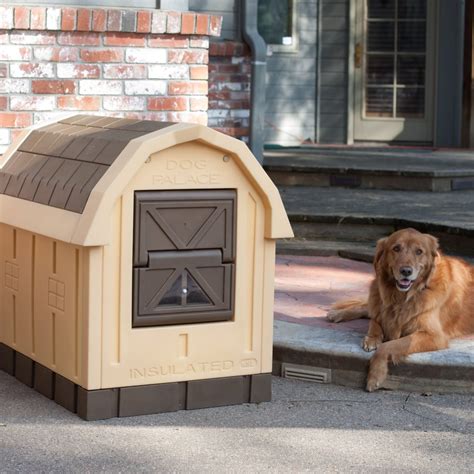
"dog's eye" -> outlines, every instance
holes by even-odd
[[[417,255],[421,255],[423,252],[423,250],[419,248],[418,249],[417,248],[415,252],[416,254]]]
[[[401,246],[399,245],[395,245],[392,250],[395,252],[400,252],[401,248]]]

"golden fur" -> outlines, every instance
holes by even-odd
[[[367,391],[373,391],[380,387],[387,375],[389,362],[396,363],[411,353],[439,350],[448,347],[449,339],[474,332],[474,267],[459,259],[443,255],[439,252],[437,239],[430,235],[421,233],[413,229],[404,229],[378,241],[374,260],[375,278],[371,283],[368,300],[364,301],[353,300],[336,303],[328,313],[328,319],[334,322],[345,321],[365,317],[370,319],[368,332],[361,345],[367,351],[376,351],[371,359],[367,382]]]

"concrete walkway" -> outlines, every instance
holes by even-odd
[[[451,394],[426,396],[401,392],[382,391],[370,393],[345,387],[314,384],[273,377],[273,402],[256,405],[245,405],[88,422],[82,420],[4,373],[0,371],[0,473],[94,473],[98,472],[165,473],[285,473],[404,473],[472,473],[473,427],[472,396]]]
[[[274,357],[276,361],[276,373],[280,368],[280,364],[286,362],[332,369],[334,383],[363,387],[370,354],[361,349],[360,342],[367,329],[368,320],[358,320],[336,324],[325,320],[326,313],[332,303],[344,298],[358,298],[366,296],[369,284],[373,276],[371,264],[334,257],[288,256],[277,256],[276,275]],[[404,363],[392,368],[385,387],[418,391],[449,391],[474,392],[474,335],[452,341],[448,350],[411,355]]]

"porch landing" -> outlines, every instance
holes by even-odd
[[[372,265],[336,257],[295,256],[281,255],[277,257],[276,277],[274,339],[274,373],[279,376],[282,372],[282,362],[329,371],[331,382],[342,385],[364,387],[370,353],[363,351],[360,344],[368,325],[368,320],[358,320],[337,324],[327,321],[325,317],[330,304],[341,299],[365,296],[372,276]],[[474,336],[453,340],[447,350],[410,355],[404,363],[391,367],[384,388],[421,392],[441,392],[474,393]]]
[[[295,148],[279,148],[266,150],[264,154],[264,167],[277,185],[336,186],[375,189],[389,189],[442,192],[469,189],[474,189],[474,150],[442,149],[420,147],[356,146],[310,146]]]

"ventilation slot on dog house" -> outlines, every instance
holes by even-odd
[[[233,316],[235,243],[235,190],[214,190],[210,191],[151,191],[135,193],[134,291],[133,327],[154,326],[231,320]]]
[[[305,381],[319,383],[331,383],[331,369],[314,367],[301,365],[289,364],[283,363],[281,370],[281,376],[285,378],[295,379]]]

